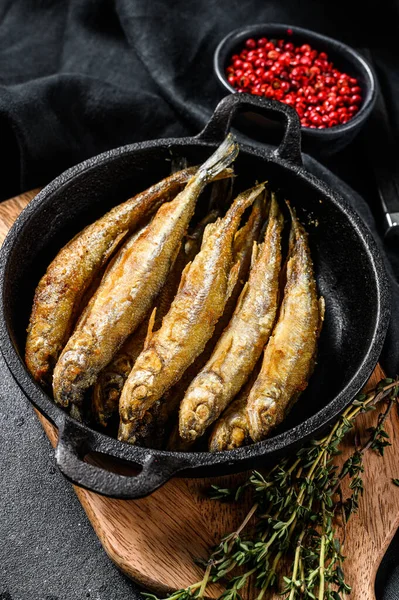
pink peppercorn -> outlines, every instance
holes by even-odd
[[[358,112],[362,101],[362,91],[357,79],[336,69],[329,60],[327,53],[317,51],[307,44],[296,47],[293,42],[282,39],[275,40],[262,37],[258,39],[250,38],[246,40],[241,50],[232,56],[226,70],[226,76],[229,83],[238,92],[250,93],[281,101],[295,108],[300,118],[302,127],[323,129],[347,122]],[[287,30],[288,37],[293,34],[292,30]]]

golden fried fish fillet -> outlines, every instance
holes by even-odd
[[[153,335],[143,353],[139,356],[123,389],[120,402],[120,418],[119,440],[134,442],[136,438],[135,432],[146,411],[173,385],[178,381],[187,368],[203,350],[207,342],[212,336],[216,323],[223,313],[226,302],[237,278],[239,263],[233,264],[233,242],[242,214],[264,190],[264,186],[260,185],[241,194],[232,205],[223,219],[219,219],[205,229],[201,250],[192,263],[185,268],[177,294],[168,313],[164,318],[160,330]]]
[[[254,442],[263,440],[285,417],[290,408],[307,386],[309,378],[313,370],[317,347],[317,342],[324,317],[324,300],[318,297],[313,266],[306,233],[293,211],[290,207],[292,221],[289,256],[286,271],[286,282],[283,300],[277,324],[266,347],[261,370],[252,388],[248,398],[247,409],[250,435]]]
[[[53,387],[55,401],[63,406],[82,403],[85,391],[95,382],[99,372],[107,365],[129,335],[134,331],[144,318],[166,280],[170,268],[176,257],[194,211],[197,199],[206,184],[223,172],[228,177],[233,173],[226,167],[237,157],[238,147],[233,138],[229,135],[212,156],[201,166],[182,191],[171,202],[165,203],[159,208],[153,219],[132,244],[127,242],[111,267],[104,276],[101,284],[91,302],[84,320],[80,321],[62,352],[54,370]]]
[[[279,273],[281,266],[281,238],[284,221],[273,193],[264,243],[255,249],[257,255],[250,272],[248,280],[240,296],[233,316],[216,345],[211,357],[189,386],[180,407],[179,424],[180,436],[187,441],[193,441],[204,433],[208,426],[214,422],[237,394],[250,375],[270,335],[275,321],[278,304]]]
[[[174,174],[115,207],[101,218],[87,227],[63,247],[49,266],[36,289],[26,343],[25,360],[28,368],[34,379],[43,384],[50,384],[54,366],[70,334],[78,316],[84,294],[123,239],[154,212],[164,202],[171,200],[197,171],[197,166]]]

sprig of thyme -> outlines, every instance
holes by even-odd
[[[371,450],[383,456],[385,447],[389,445],[389,437],[384,427],[393,405],[398,402],[399,380],[385,379],[367,394],[359,394],[352,403],[342,414],[326,436],[308,443],[293,456],[285,458],[265,473],[254,471],[246,482],[234,490],[213,485],[210,494],[214,499],[237,501],[246,487],[251,490],[253,501],[252,507],[237,530],[224,537],[209,557],[203,579],[185,589],[172,593],[167,600],[187,600],[203,598],[208,582],[224,581],[225,589],[218,600],[242,600],[241,592],[252,579],[257,592],[256,600],[262,600],[269,589],[280,587],[282,595],[288,600],[342,600],[350,591],[343,572],[343,541],[338,538],[337,518],[341,517],[344,525],[359,506],[359,500],[364,490],[362,475],[364,471],[363,458],[366,451]],[[387,399],[387,407],[378,417],[375,427],[369,429],[367,442],[351,454],[339,472],[333,458],[340,453],[340,446],[344,438],[351,430],[358,415],[375,409],[375,404]],[[349,479],[349,496],[344,501],[341,485],[344,479]],[[280,568],[283,561],[291,565],[289,573],[280,578]],[[151,594],[143,594],[150,600],[159,600]],[[399,480],[393,480],[394,485],[399,485]]]

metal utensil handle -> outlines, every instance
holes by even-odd
[[[302,165],[301,146],[301,128],[299,118],[295,110],[283,103],[247,94],[236,93],[225,97],[217,106],[212,116],[207,124],[197,137],[202,140],[220,143],[227,134],[230,129],[232,121],[236,114],[245,110],[249,110],[263,115],[268,114],[272,116],[280,116],[285,123],[285,129],[282,141],[279,146],[274,152],[275,156],[280,159],[285,160],[300,166]]]
[[[65,419],[59,428],[59,438],[55,453],[57,465],[63,474],[73,483],[97,493],[115,498],[136,499],[149,495],[168,481],[179,469],[178,464],[169,457],[163,459],[148,452],[141,459],[136,455],[134,462],[142,467],[140,472],[136,475],[128,476],[112,472],[84,461],[82,457],[90,451],[90,438],[88,438],[86,429],[70,419]],[[112,457],[111,453],[106,455]]]

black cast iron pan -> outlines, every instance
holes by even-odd
[[[300,126],[296,113],[286,105],[250,96],[237,94],[228,96],[219,104],[205,129],[196,138],[164,139],[126,146],[102,154],[71,168],[43,189],[23,212],[10,231],[1,250],[0,271],[0,339],[2,352],[13,376],[27,397],[59,429],[59,441],[55,453],[58,466],[67,478],[77,484],[102,494],[122,498],[137,498],[148,495],[174,475],[195,476],[220,475],[262,466],[268,461],[277,459],[326,427],[349,402],[370,376],[379,356],[389,320],[390,296],[382,259],[368,229],[344,199],[303,169],[300,148]],[[283,140],[277,150],[256,148],[243,144],[234,168],[243,186],[268,179],[273,189],[278,188],[292,203],[307,226],[319,289],[326,299],[326,319],[320,340],[318,364],[308,387],[287,419],[273,436],[263,442],[233,451],[213,454],[205,452],[177,453],[140,448],[121,442],[78,423],[56,405],[33,380],[25,368],[23,358],[26,332],[35,286],[56,253],[73,235],[113,206],[169,174],[171,157],[186,157],[191,165],[201,163],[224,138],[237,111],[242,109],[267,114],[281,119],[286,124]],[[93,452],[112,457],[112,461],[125,460],[141,469],[136,476],[122,475],[87,462],[84,457]]]

